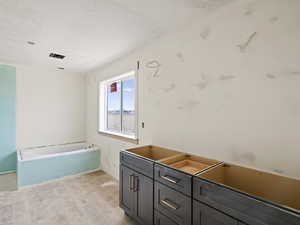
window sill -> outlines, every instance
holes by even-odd
[[[138,144],[138,142],[139,140],[135,138],[131,137],[127,135],[124,135],[116,133],[106,131],[102,131],[98,130],[98,134],[102,134],[101,135],[117,139],[122,141],[129,142],[134,144]]]

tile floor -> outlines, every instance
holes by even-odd
[[[5,192],[0,192],[0,225],[137,225],[132,220],[125,216],[123,211],[118,206],[118,182],[110,176],[101,171],[75,177],[71,177],[56,181],[51,182],[44,184],[23,188],[17,191]]]

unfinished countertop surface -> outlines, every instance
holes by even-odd
[[[167,166],[184,172],[190,174],[194,175],[200,172],[217,165],[221,163],[220,161],[209,159],[195,155],[187,154],[181,152],[160,147],[154,146],[143,146],[145,147],[140,147],[127,150],[126,152],[137,155],[142,157],[156,162]]]
[[[282,176],[257,170],[239,166],[231,164],[224,163],[203,172],[197,175],[198,177],[207,179],[207,180],[224,185],[229,187],[258,197],[278,204],[286,206],[293,209],[300,210],[300,180],[295,179]]]

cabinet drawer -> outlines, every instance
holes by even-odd
[[[212,206],[223,212],[248,224],[271,225],[300,225],[300,215],[295,214],[274,205],[265,201],[256,198],[249,195],[227,187],[222,185],[218,185],[214,183],[210,182],[198,177],[193,177],[193,198]]]
[[[120,163],[130,168],[147,176],[153,178],[154,162],[151,161],[134,155],[126,152],[121,152],[120,155]]]
[[[193,225],[238,225],[238,221],[235,219],[212,208],[198,202],[194,200],[193,205],[193,211],[194,209],[193,216]]]
[[[155,211],[155,221],[154,225],[179,225],[179,224],[170,219],[164,215],[160,213],[157,211]]]
[[[170,218],[173,218],[173,220],[178,222],[181,225],[191,225],[191,198],[180,193],[158,182],[155,182],[155,206],[156,210],[157,210]]]
[[[191,196],[192,178],[192,176],[177,170],[158,164],[155,164],[155,180],[160,182],[180,192],[189,196]]]

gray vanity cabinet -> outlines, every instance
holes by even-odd
[[[146,146],[121,152],[120,159],[120,207],[124,209],[125,213],[134,219],[141,225],[300,225],[300,200],[299,196],[300,180],[290,178],[231,164],[211,160],[201,157],[180,153],[154,146]]]
[[[193,225],[241,225],[243,224],[239,224],[237,220],[225,214],[214,209],[199,202],[194,200],[193,205],[193,217],[194,215],[193,221]]]

